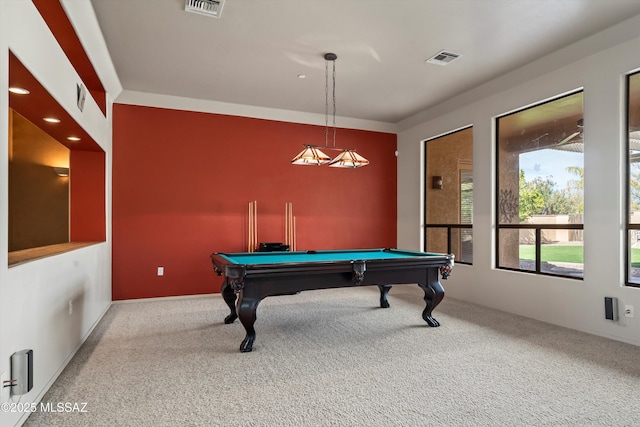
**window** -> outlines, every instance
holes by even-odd
[[[584,181],[583,94],[579,92],[500,117],[496,122],[497,147],[496,200],[496,256],[497,268],[583,279],[583,185]]]
[[[425,199],[424,251],[430,252],[455,254],[456,263],[473,264],[473,236],[472,232],[473,216],[473,170],[472,165],[473,143],[472,128],[467,128],[425,142],[425,173],[424,177]]]
[[[471,168],[471,164],[469,164],[467,169],[460,169],[460,224],[464,224],[473,225],[473,172]],[[472,229],[468,228],[458,230],[460,233],[460,254],[459,259],[463,262],[471,264],[473,260],[472,241]]]
[[[627,77],[627,108],[628,112],[627,121],[628,134],[627,189],[627,254],[626,283],[631,286],[640,287],[640,71]]]

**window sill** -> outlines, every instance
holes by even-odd
[[[65,243],[51,245],[40,247],[8,252],[8,266],[11,267],[39,259],[67,252],[99,243],[102,242],[71,242]]]

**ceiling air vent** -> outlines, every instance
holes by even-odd
[[[437,54],[430,58],[425,61],[428,63],[439,65],[446,65],[460,57],[462,55],[446,51],[443,50]]]
[[[224,0],[185,0],[185,11],[205,15],[211,17],[219,18],[221,14],[224,2]]]

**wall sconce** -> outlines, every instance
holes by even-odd
[[[68,177],[69,175],[69,168],[67,167],[53,167],[54,172],[59,176],[62,177]]]
[[[443,177],[441,176],[433,176],[432,179],[432,189],[440,190],[443,189]]]

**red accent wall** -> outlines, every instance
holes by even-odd
[[[209,256],[213,252],[246,251],[248,201],[257,201],[259,242],[283,242],[285,232],[285,203],[292,202],[297,228],[297,250],[396,247],[396,134],[344,129],[337,129],[337,146],[355,149],[372,163],[368,166],[357,169],[339,169],[326,166],[292,166],[289,161],[301,150],[304,143],[323,145],[325,127],[240,117],[118,104],[113,106],[113,300],[219,292],[222,279],[213,272]],[[164,276],[157,276],[158,266],[164,267]]]
[[[101,151],[92,151],[70,150],[70,191],[71,195],[70,202],[70,242],[82,242],[105,241],[106,233],[105,177],[105,153]]]

